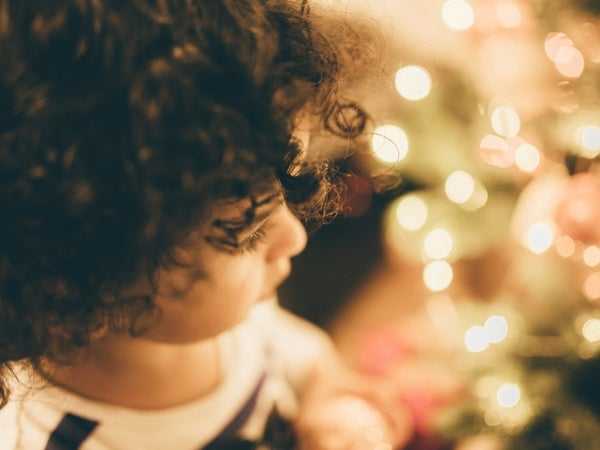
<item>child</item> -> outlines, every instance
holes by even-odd
[[[303,322],[281,311],[274,303],[275,289],[289,275],[291,259],[305,248],[307,236],[303,223],[323,222],[339,209],[339,184],[330,166],[305,159],[310,127],[320,124],[330,133],[351,140],[363,133],[366,116],[360,107],[337,96],[337,82],[344,65],[333,44],[308,21],[308,5],[273,0],[0,0],[0,196],[3,215],[0,236],[0,398],[6,405],[0,412],[0,450],[24,449],[151,450],[232,449],[383,449],[402,442],[407,431],[374,390],[339,365],[326,339]]]

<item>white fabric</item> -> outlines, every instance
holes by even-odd
[[[27,384],[15,384],[9,405],[0,411],[0,450],[43,450],[52,432],[67,412],[100,423],[80,448],[86,450],[196,450],[208,443],[226,426],[248,399],[264,373],[268,374],[252,415],[239,434],[246,439],[259,438],[275,402],[282,414],[293,415],[296,407],[294,384],[303,378],[302,372],[308,370],[318,353],[316,341],[306,330],[299,331],[285,325],[285,315],[279,314],[276,302],[266,302],[258,306],[244,323],[219,337],[219,347],[225,379],[214,392],[198,401],[181,406],[157,411],[135,410],[89,400],[67,391],[53,386],[37,389],[26,388]],[[306,345],[301,344],[303,334]]]

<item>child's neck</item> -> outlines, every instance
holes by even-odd
[[[212,392],[221,383],[223,376],[216,338],[189,345],[172,345],[141,339],[135,339],[126,337],[103,338],[91,346],[84,359],[72,366],[64,367],[53,366],[51,372],[51,382],[90,399],[135,409],[162,409],[181,405],[198,399]]]

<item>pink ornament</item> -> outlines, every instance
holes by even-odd
[[[555,217],[556,222],[559,228],[567,235],[576,240],[591,244],[600,242],[600,179],[596,176],[589,173],[576,175],[571,179],[563,196],[557,206]]]

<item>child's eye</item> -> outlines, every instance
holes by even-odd
[[[266,230],[264,225],[258,229],[239,246],[240,247],[233,252],[236,254],[242,254],[251,252],[256,250],[258,244],[262,242],[266,236]]]

